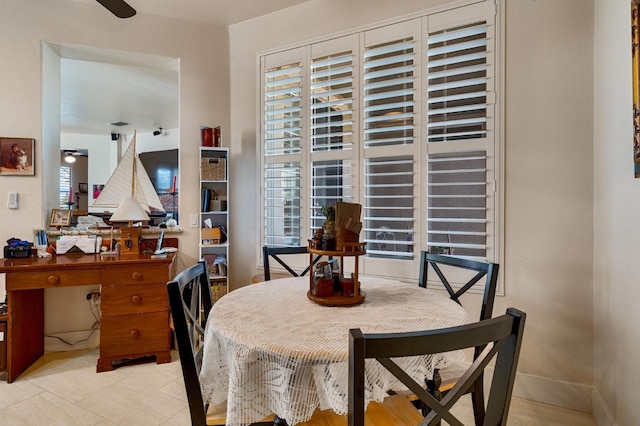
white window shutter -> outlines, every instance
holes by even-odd
[[[482,260],[498,261],[499,209],[500,143],[497,130],[496,82],[499,78],[496,63],[496,8],[491,0],[455,7],[384,25],[262,56],[262,163],[263,243],[277,245],[302,245],[325,220],[320,208],[342,201],[359,203],[363,205],[361,241],[367,242],[367,254],[360,262],[361,272],[407,279],[417,279],[419,251],[429,250]]]
[[[426,115],[425,132],[427,191],[426,207],[427,211],[426,248],[433,252],[445,253],[482,260],[492,260],[496,242],[494,233],[496,201],[493,191],[495,164],[493,73],[494,49],[491,44],[493,29],[485,6],[475,5],[430,16],[426,20],[426,68],[425,107]]]

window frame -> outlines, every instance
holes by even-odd
[[[308,87],[310,83],[308,74],[312,58],[322,53],[337,53],[336,46],[349,37],[358,43],[359,52],[354,52],[353,125],[354,138],[353,177],[353,190],[354,201],[364,205],[364,163],[369,158],[378,158],[380,153],[392,152],[396,155],[412,155],[414,159],[414,210],[414,238],[413,259],[401,265],[394,259],[389,261],[364,258],[361,262],[361,273],[399,278],[404,281],[418,281],[419,252],[427,249],[426,217],[427,177],[427,158],[430,150],[425,149],[426,139],[423,128],[427,122],[427,108],[422,107],[425,97],[426,55],[424,51],[429,18],[439,14],[445,18],[442,25],[452,27],[452,23],[446,23],[446,18],[457,19],[456,8],[486,8],[487,23],[490,28],[486,38],[492,38],[493,60],[488,66],[491,70],[491,88],[487,87],[487,92],[491,92],[487,104],[491,103],[492,126],[486,168],[491,173],[487,183],[487,221],[492,223],[487,235],[487,260],[502,264],[503,230],[503,197],[504,165],[502,159],[503,146],[502,115],[504,95],[502,54],[504,46],[501,30],[504,26],[504,3],[500,0],[453,2],[449,11],[446,6],[428,9],[406,16],[335,35],[330,35],[322,39],[298,43],[292,48],[259,53],[258,81],[262,88],[262,72],[266,65],[284,64],[289,59],[298,56],[303,58],[302,103],[303,115],[310,114]],[[378,153],[364,148],[363,137],[364,123],[362,113],[362,66],[364,46],[368,43],[374,43],[378,38],[377,31],[383,32],[390,26],[403,24],[407,21],[417,22],[419,37],[415,44],[418,50],[415,54],[414,69],[415,92],[414,105],[414,139],[416,143],[406,146],[381,149]],[[303,121],[302,139],[303,143],[302,151],[299,156],[301,169],[301,222],[303,231],[300,240],[301,245],[306,245],[306,238],[311,237],[310,219],[307,213],[311,211],[310,200],[312,154],[308,148],[310,122]],[[258,213],[260,226],[257,230],[257,241],[264,244],[264,176],[265,158],[263,154],[264,114],[263,90],[260,89],[258,125],[257,129],[259,145],[256,150],[260,160],[260,208]],[[327,152],[316,155],[319,161],[337,158],[335,153]],[[498,294],[504,294],[503,282],[499,279]],[[259,260],[262,252],[258,248],[256,255]],[[303,235],[308,228],[309,236]],[[468,150],[479,150],[475,146]]]

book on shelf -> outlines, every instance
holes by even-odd
[[[226,200],[220,200],[219,195],[215,190],[206,188],[202,188],[202,204],[201,209],[202,212],[221,211],[226,211]]]
[[[221,130],[220,126],[213,128],[213,146],[216,147],[220,147],[221,145]]]
[[[227,263],[226,256],[221,254],[204,254],[203,258],[207,263],[209,271],[209,277],[213,279],[218,278],[223,278],[227,276]]]
[[[209,127],[205,126],[201,126],[201,140],[202,146],[207,147],[212,147],[213,145],[213,129]]]

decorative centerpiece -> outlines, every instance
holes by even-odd
[[[322,206],[322,212],[325,216],[327,220],[323,223],[322,232],[322,242],[321,246],[322,250],[331,251],[335,250],[335,236],[334,232],[335,222],[335,208],[332,206]]]
[[[321,209],[327,219],[323,224],[322,228],[315,231],[313,238],[309,239],[310,267],[314,272],[310,274],[309,290],[307,294],[309,299],[319,304],[327,306],[345,306],[359,304],[365,300],[365,293],[360,288],[360,283],[358,279],[359,256],[366,254],[365,247],[366,243],[357,241],[362,225],[360,221],[361,205],[357,204],[338,202],[335,208],[331,206],[326,206]],[[344,274],[345,268],[344,257],[354,257],[354,272],[349,275]],[[320,262],[314,267],[313,260],[317,255],[321,255],[339,259],[339,261],[333,260]]]

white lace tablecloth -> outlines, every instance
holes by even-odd
[[[275,280],[247,286],[227,294],[214,305],[207,324],[204,358],[200,377],[205,401],[212,403],[227,401],[227,425],[244,425],[274,413],[292,425],[309,419],[316,407],[346,414],[347,402],[349,328],[359,328],[365,333],[416,331],[448,327],[473,322],[469,314],[443,292],[422,288],[417,285],[369,277],[360,277],[361,287],[367,297],[361,305],[342,307],[320,306],[306,297],[309,284],[308,277]],[[383,401],[388,389],[398,389],[397,384],[383,367],[373,361],[366,364],[367,378],[367,400]],[[462,353],[452,353],[431,358],[416,357],[403,360],[403,367],[410,368],[410,374],[420,382],[431,375],[434,367],[444,367],[449,361],[462,358]]]

